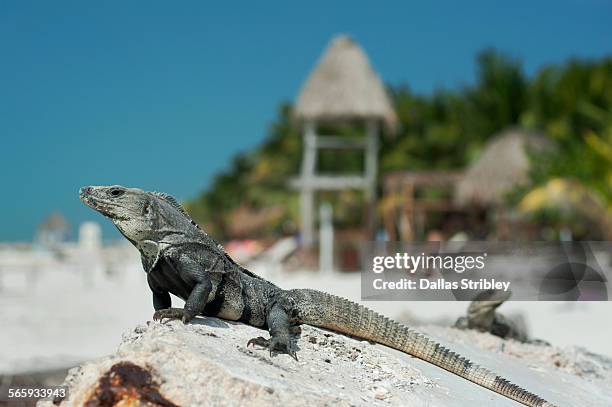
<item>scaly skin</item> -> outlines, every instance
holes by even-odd
[[[197,315],[212,316],[244,323],[269,330],[270,340],[260,337],[251,339],[247,345],[258,345],[268,348],[271,355],[275,352],[286,353],[297,359],[294,335],[301,324],[308,324],[382,344],[422,359],[504,396],[531,407],[554,407],[554,405],[458,355],[423,335],[351,301],[325,293],[309,289],[285,290],[247,270],[230,258],[220,245],[199,228],[182,207],[169,195],[118,186],[82,187],[79,195],[85,204],[111,219],[123,235],[140,251],[148,282],[153,294],[154,320],[180,319],[186,324]],[[171,307],[170,292],[186,301],[183,309]]]

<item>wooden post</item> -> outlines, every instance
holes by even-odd
[[[320,272],[331,273],[333,270],[334,233],[333,228],[333,215],[332,206],[327,202],[323,202],[319,208],[319,217],[320,221],[319,232],[319,268]]]
[[[307,121],[304,126],[304,158],[302,163],[301,176],[302,185],[301,186],[301,200],[300,204],[301,218],[301,228],[302,242],[305,247],[312,246],[314,239],[314,193],[312,183],[314,176],[317,156],[316,135],[316,127],[313,121]]]
[[[365,226],[369,238],[374,238],[376,215],[376,182],[377,178],[379,139],[378,141],[379,123],[376,119],[371,119],[366,122],[366,136],[364,141],[336,136],[317,136],[315,122],[311,121],[305,122],[303,130],[304,136],[304,151],[300,179],[292,184],[300,188],[300,207],[302,244],[306,247],[310,247],[314,242],[315,227],[314,216],[314,207],[315,191],[320,190],[341,190],[355,188],[364,190],[366,205]],[[341,149],[364,149],[364,174],[358,175],[316,175],[317,150],[326,148]]]
[[[378,120],[371,119],[367,123],[367,136],[365,158],[365,195],[367,208],[366,225],[367,233],[370,239],[374,238],[376,225],[376,181],[378,162]]]
[[[414,220],[415,216],[414,211],[414,186],[412,182],[404,182],[401,187],[402,188],[401,193],[402,197],[401,200],[402,204],[400,216],[400,237],[402,241],[414,241]]]

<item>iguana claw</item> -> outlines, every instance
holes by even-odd
[[[164,319],[172,320],[173,319],[181,319],[185,323],[189,321],[185,321],[186,316],[183,309],[177,308],[166,308],[168,309],[163,309],[155,311],[153,318],[154,321],[158,321],[162,323]]]
[[[273,337],[270,339],[266,339],[260,336],[255,338],[250,339],[247,343],[247,347],[254,345],[269,349],[270,357],[274,357],[274,352],[287,354],[297,361],[298,359],[296,351],[290,343],[286,343],[279,340]]]
[[[255,338],[250,339],[247,343],[247,347],[252,346],[250,345],[256,346],[254,345],[260,346],[264,348],[268,348],[270,343],[270,340],[260,336]]]

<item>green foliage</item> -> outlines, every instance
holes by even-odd
[[[439,90],[430,95],[417,95],[405,86],[391,87],[390,92],[400,123],[400,132],[394,137],[382,137],[379,176],[394,170],[463,169],[477,157],[487,140],[498,131],[510,126],[518,126],[541,131],[550,137],[558,147],[552,152],[532,155],[533,167],[530,186],[541,185],[553,176],[577,179],[612,203],[612,59],[608,58],[597,61],[570,61],[563,65],[544,67],[531,78],[526,77],[518,60],[493,50],[486,50],[477,56],[477,77],[474,84],[454,91]],[[186,205],[194,218],[205,225],[218,237],[229,238],[227,224],[230,213],[240,206],[246,206],[256,213],[259,209],[277,206],[284,208],[282,217],[261,230],[261,234],[279,233],[297,223],[298,197],[287,185],[289,179],[298,175],[302,154],[302,139],[299,130],[291,120],[290,105],[284,104],[266,139],[255,151],[239,154],[227,170],[217,175],[209,189]],[[356,209],[361,198],[361,193],[322,193],[320,198],[334,202],[336,221],[347,226],[360,221],[363,213]],[[330,152],[322,154],[317,165],[320,172],[360,172],[363,168],[363,157],[359,154]],[[346,126],[319,129],[322,134],[338,134],[348,137],[358,136],[360,130]],[[529,188],[523,188],[512,194],[515,203]]]
[[[529,89],[527,108],[522,118],[523,125],[541,130],[554,140],[558,148],[555,153],[535,157],[534,162],[539,162],[532,175],[533,185],[539,185],[553,177],[575,179],[598,193],[608,204],[612,206],[612,59],[607,58],[600,61],[571,61],[561,67],[547,67],[540,71],[533,80]]]
[[[381,168],[382,172],[407,169],[418,170],[462,168],[478,155],[486,140],[496,132],[506,127],[517,124],[526,107],[527,81],[518,61],[492,50],[486,50],[477,57],[477,84],[454,92],[439,90],[428,96],[413,95],[406,86],[392,89],[392,95],[402,130],[396,139],[384,141],[381,159]]]
[[[237,155],[228,169],[217,175],[208,190],[202,192],[199,197],[187,202],[186,206],[196,221],[205,225],[210,232],[222,239],[230,237],[227,229],[228,217],[232,210],[244,205],[255,210],[262,208],[282,205],[286,213],[273,225],[269,225],[269,230],[263,231],[268,233],[281,230],[287,223],[297,218],[297,201],[287,186],[289,176],[298,173],[302,152],[302,137],[291,121],[290,106],[284,103],[279,110],[279,117],[271,127],[268,137],[257,150]]]

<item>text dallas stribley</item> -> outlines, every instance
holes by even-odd
[[[385,281],[381,279],[375,279],[373,282],[374,289],[381,290],[413,290],[417,289],[428,290],[455,290],[459,289],[470,290],[490,290],[488,289],[508,291],[510,286],[510,282],[504,281],[500,281],[493,279],[480,279],[475,281],[465,278],[458,281],[448,281],[442,278],[431,280],[424,278],[417,280],[403,278],[397,281]]]

